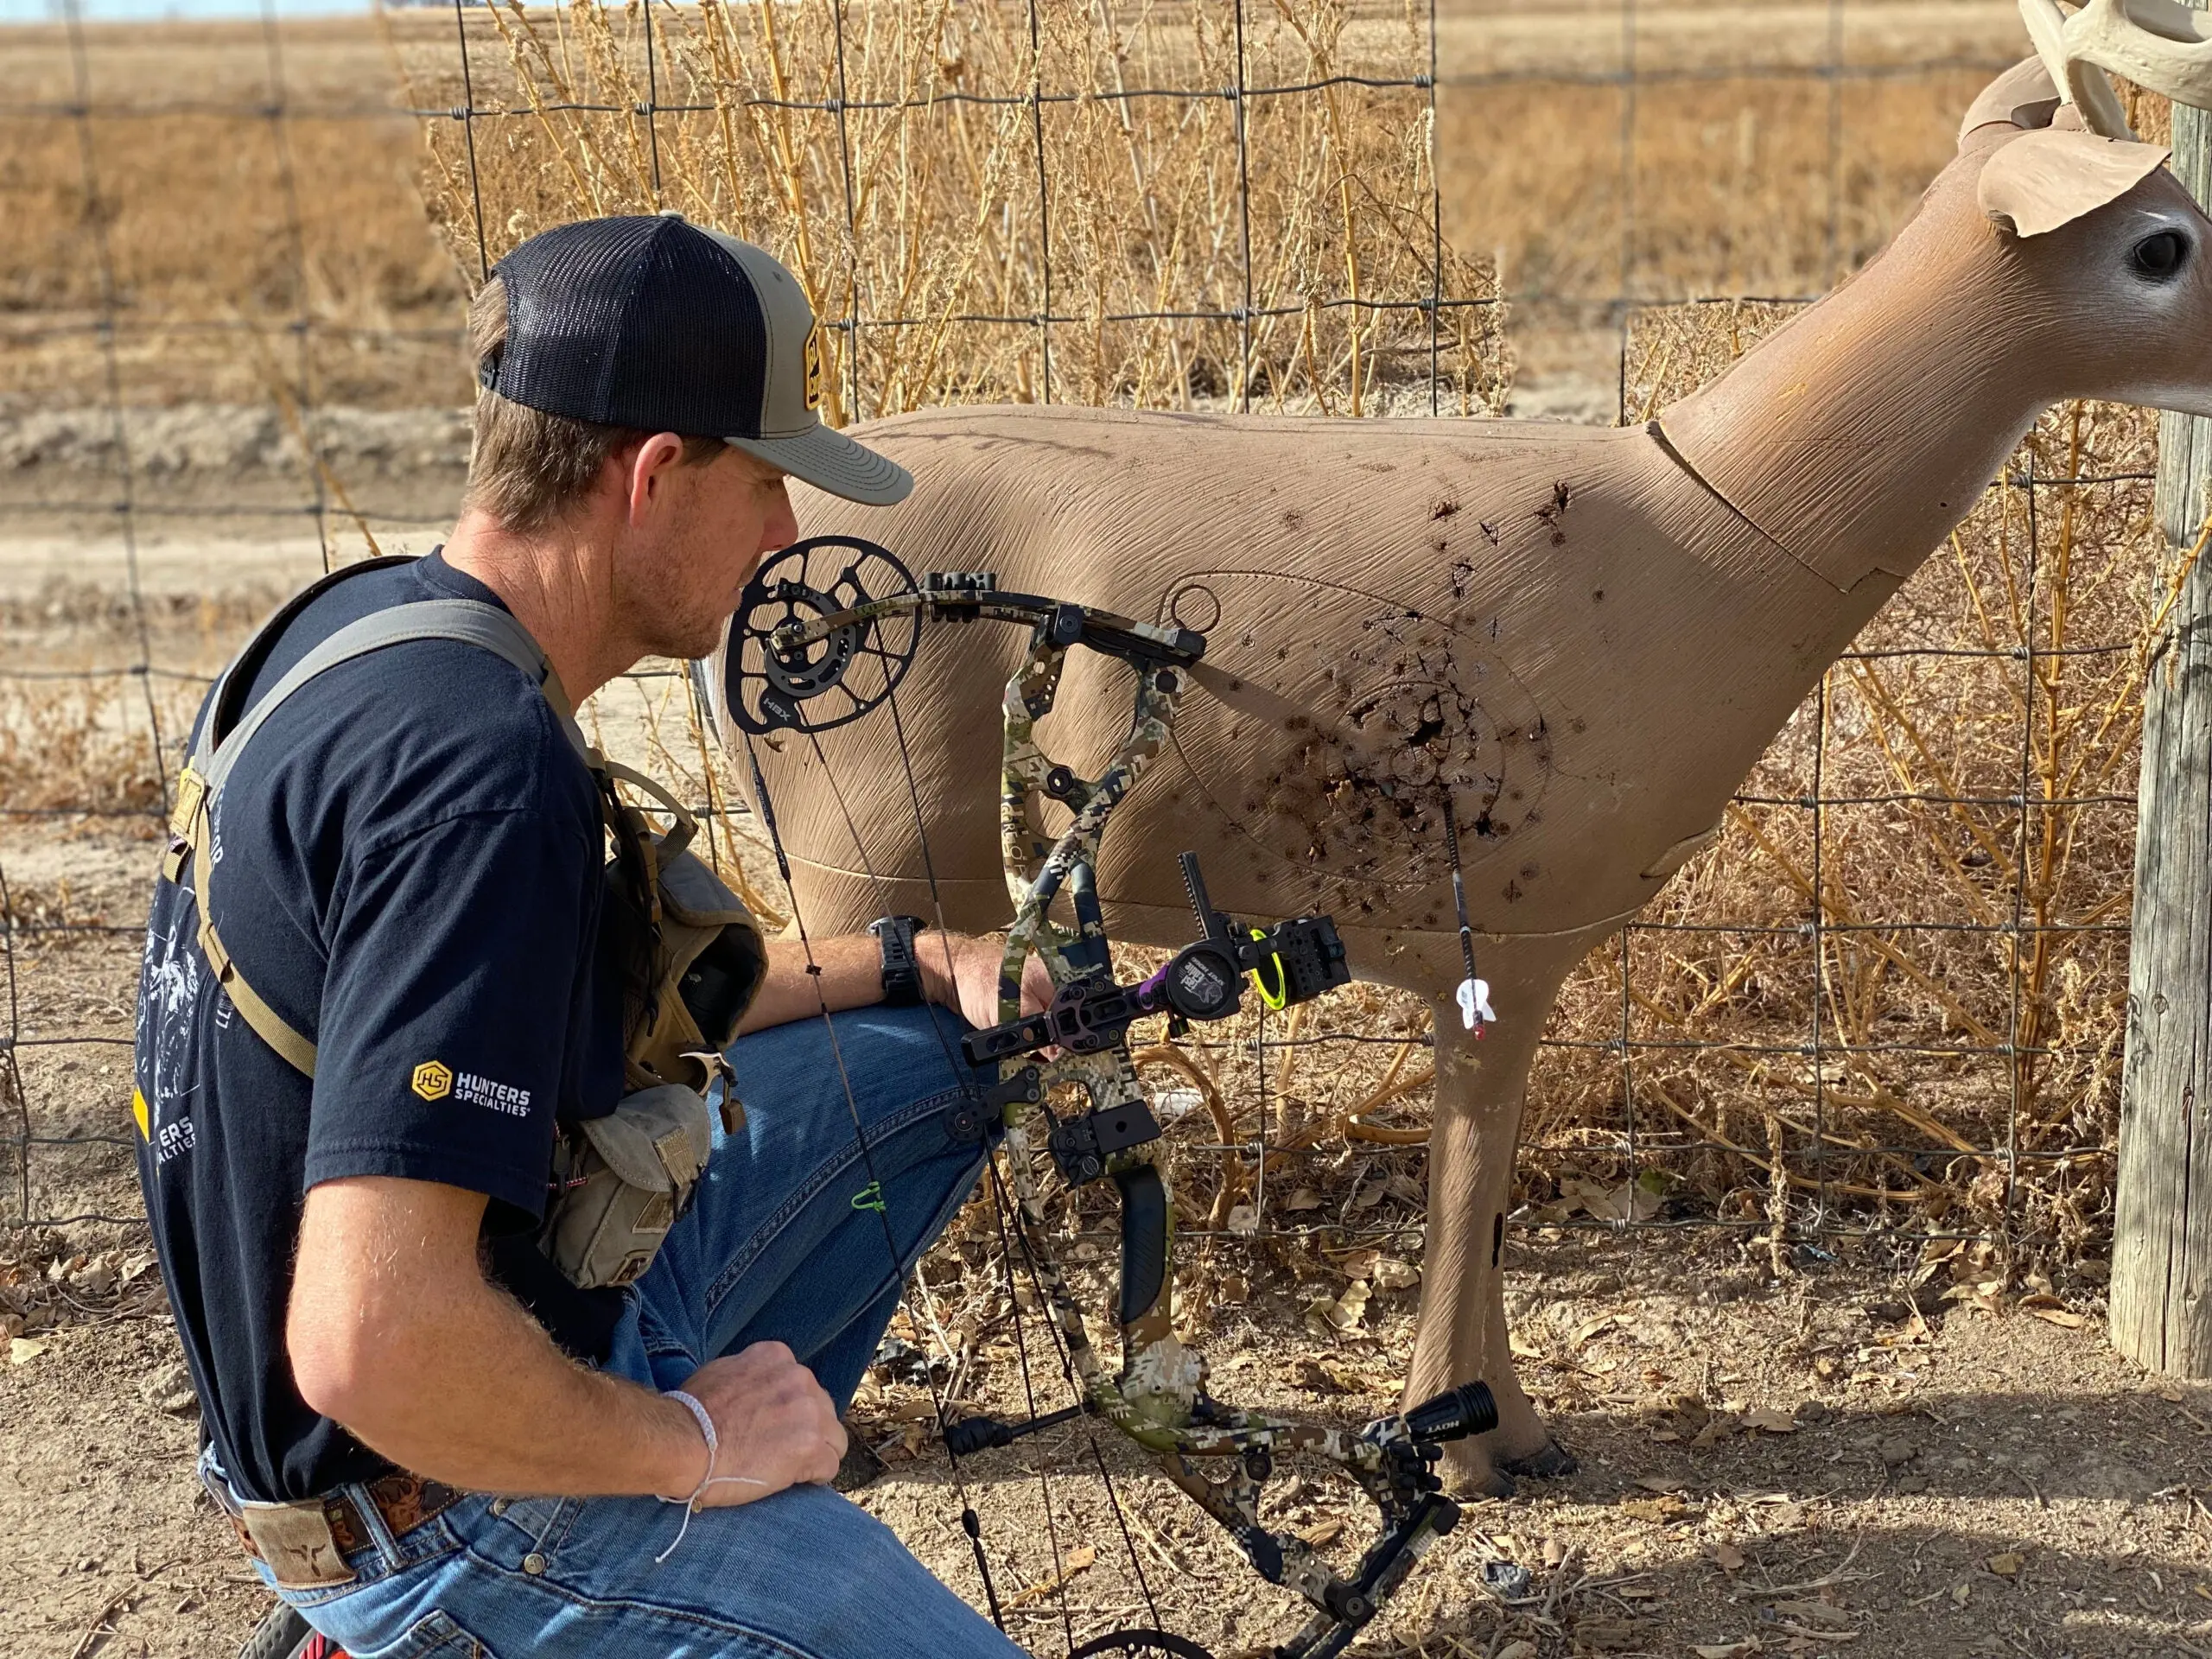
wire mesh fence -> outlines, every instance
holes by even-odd
[[[797,272],[826,329],[825,413],[842,423],[954,402],[1063,402],[1370,417],[1553,413],[1645,421],[1872,254],[1949,150],[1949,130],[1978,85],[2021,52],[2006,7],[1942,16],[1861,0],[1712,15],[1633,0],[1538,18],[1484,6],[1204,0],[1173,10],[1029,0],[961,9],[839,1],[393,10],[352,41],[277,16],[221,32],[222,73],[176,73],[174,41],[88,19],[72,0],[12,71],[0,118],[40,207],[10,277],[14,425],[90,465],[18,467],[34,485],[0,495],[11,534],[102,550],[99,578],[12,600],[3,790],[9,1224],[129,1217],[129,904],[88,918],[41,854],[105,821],[154,836],[204,677],[254,619],[231,568],[149,582],[149,552],[189,573],[209,531],[258,543],[287,576],[431,539],[457,484],[461,436],[431,441],[429,497],[398,487],[421,405],[465,401],[457,318],[467,288],[534,230],[581,213],[676,209],[769,246]],[[1529,1107],[1521,1225],[1728,1227],[1819,1250],[1859,1238],[1989,1237],[2091,1255],[2109,1212],[2142,675],[2180,574],[2150,514],[2153,429],[2137,411],[2073,405],[2048,416],[1961,529],[1826,677],[1738,795],[1716,844],[1571,980],[1551,1018]],[[1411,1225],[1427,1095],[1426,1011],[1365,988],[1147,1060],[1187,1096],[1192,1233],[1382,1237]],[[707,807],[733,865],[747,855],[742,810],[677,676],[653,667],[601,702],[601,729]],[[262,464],[195,495],[162,421],[193,397],[259,409]],[[191,227],[201,266],[238,243],[227,289],[184,308],[161,220],[188,196],[235,220]],[[359,153],[408,132],[445,262],[386,196],[367,200]],[[149,151],[204,156],[219,133],[233,178],[147,166]],[[39,411],[63,404],[99,414],[58,434]],[[54,605],[97,621],[55,644]]]

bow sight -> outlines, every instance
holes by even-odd
[[[1211,906],[1195,855],[1182,855],[1182,871],[1201,936],[1141,982],[1116,984],[1095,869],[1109,815],[1167,741],[1187,675],[1207,645],[1203,635],[1039,596],[1000,591],[989,573],[934,573],[918,583],[891,552],[858,538],[825,536],[796,544],[766,563],[743,594],[723,655],[720,704],[743,734],[820,733],[856,720],[892,698],[915,658],[922,621],[996,620],[1029,626],[1029,650],[1005,687],[1001,833],[1007,888],[1015,908],[1000,969],[1000,1022],[963,1039],[967,1061],[997,1076],[976,1092],[982,1109],[958,1115],[980,1138],[995,1121],[1016,1205],[1020,1244],[1082,1398],[1074,1407],[1011,1423],[978,1416],[941,1425],[956,1459],[1086,1415],[1103,1418],[1147,1450],[1168,1478],[1228,1530],[1263,1578],[1302,1594],[1313,1611],[1277,1659],[1327,1659],[1342,1652],[1459,1512],[1432,1471],[1443,1443],[1495,1427],[1495,1403],[1479,1381],[1356,1429],[1233,1408],[1209,1395],[1205,1359],[1174,1335],[1168,1262],[1173,1211],[1155,1145],[1161,1133],[1137,1080],[1128,1033],[1137,1019],[1165,1014],[1171,1036],[1237,1013],[1248,979],[1271,1010],[1307,1000],[1350,978],[1344,948],[1326,916],[1240,927]],[[1031,1117],[1044,1118],[1052,1163],[1069,1188],[1110,1179],[1122,1198],[1121,1366],[1110,1372],[1090,1345],[1082,1310],[1059,1268],[1028,1135]],[[1033,729],[1052,708],[1067,651],[1077,645],[1122,662],[1135,677],[1128,731],[1097,778],[1084,779],[1044,754]],[[1260,1513],[1262,1490],[1284,1453],[1325,1459],[1360,1486],[1379,1510],[1380,1529],[1355,1563],[1340,1573],[1295,1531],[1268,1527]],[[1152,1653],[1207,1659],[1195,1643],[1154,1630],[1117,1630],[1076,1647],[1071,1656]],[[1022,971],[1031,954],[1045,963],[1056,993],[1043,1012],[1021,1014]],[[764,826],[789,877],[774,815],[757,763],[753,773]],[[1048,837],[1038,817],[1046,799],[1074,815],[1065,830]],[[1055,1110],[1054,1094],[1080,1090],[1084,1110]],[[991,1591],[976,1519],[962,1516]],[[1069,921],[1052,914],[1064,893]]]

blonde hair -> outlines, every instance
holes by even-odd
[[[517,404],[488,389],[479,391],[464,508],[484,512],[508,531],[531,531],[559,520],[586,499],[608,461],[654,435],[649,430],[585,422]],[[495,365],[507,338],[507,305],[502,280],[495,274],[480,289],[468,308],[468,335],[480,384],[485,369]],[[683,435],[683,465],[699,465],[717,458],[727,447],[719,437]]]

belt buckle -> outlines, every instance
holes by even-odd
[[[289,1589],[325,1588],[353,1583],[358,1576],[346,1564],[323,1501],[313,1500],[299,1503],[245,1503],[237,1522],[280,1587]]]

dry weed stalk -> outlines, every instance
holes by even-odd
[[[1425,69],[1425,41],[1411,19],[1354,24],[1345,0],[1285,0],[1246,23],[1242,67],[1226,10],[1205,1],[1119,16],[1110,0],[954,7],[945,0],[810,0],[656,8],[649,76],[645,11],[579,0],[558,8],[502,0],[474,29],[477,102],[519,112],[480,124],[477,168],[493,257],[540,227],[579,214],[676,208],[769,247],[791,265],[827,327],[824,415],[838,423],[949,401],[1046,399],[1179,407],[1222,399],[1334,413],[1372,413],[1380,393],[1427,384],[1431,290],[1454,304],[1439,317],[1440,369],[1463,412],[1483,412],[1503,391],[1502,317],[1490,270],[1446,249],[1436,273],[1425,93],[1341,85],[1347,52],[1380,53],[1394,79]],[[475,202],[453,123],[428,124],[428,190],[465,268],[474,270]],[[411,99],[450,105],[449,66],[403,41]],[[1249,167],[1240,172],[1234,86],[1328,84],[1315,90],[1243,99]]]

